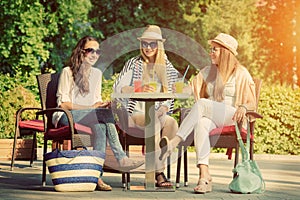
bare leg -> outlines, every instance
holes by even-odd
[[[169,116],[165,116],[166,118],[165,122],[162,128],[162,137],[165,136],[169,138],[170,140],[174,138],[177,132],[178,128],[178,124],[177,122],[173,117]]]
[[[209,171],[208,165],[203,164],[199,164],[198,166],[199,170],[199,179],[203,178],[209,180],[211,180],[211,177]]]
[[[213,191],[212,190],[212,179],[209,173],[208,165],[203,164],[199,164],[197,167],[199,168],[199,179],[197,185],[194,189],[194,192],[202,194]]]

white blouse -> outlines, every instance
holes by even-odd
[[[102,73],[99,69],[92,67],[91,70],[89,78],[89,93],[84,95],[83,95],[79,92],[79,88],[75,85],[70,67],[65,67],[62,71],[59,80],[58,88],[56,96],[57,96],[57,105],[59,106],[64,102],[72,102],[70,103],[86,106],[91,106],[97,102],[102,101],[101,93],[102,85]],[[52,121],[54,125],[56,125],[63,113],[61,112],[57,112],[53,114],[53,119]]]
[[[225,99],[224,99],[223,103],[227,104],[225,105],[230,105],[234,107],[236,99],[236,79],[235,74],[232,74],[228,80],[225,85],[224,92]],[[209,95],[209,99],[214,100],[213,94],[214,88],[214,82],[212,83],[208,83],[207,86],[207,94]]]

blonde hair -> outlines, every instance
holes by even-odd
[[[157,52],[155,58],[153,69],[154,71],[157,75],[159,80],[161,81],[162,85],[163,92],[167,92],[168,90],[168,85],[166,68],[165,53],[163,42],[159,40],[155,41],[158,43]],[[146,70],[147,66],[148,63],[149,65],[149,60],[147,56],[144,53],[141,44],[140,45],[140,51],[141,55],[144,60],[143,67],[143,78],[145,81],[149,81],[150,79],[150,77]]]
[[[234,57],[233,53],[226,48],[220,45],[217,45],[220,47],[220,51],[219,62],[215,64],[217,64],[217,72],[215,85],[214,90],[214,96],[215,100],[220,102],[224,100],[224,91],[225,85],[231,75],[235,72],[236,68],[239,64],[239,62],[235,56]]]

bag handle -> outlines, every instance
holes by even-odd
[[[247,135],[246,148],[241,137],[239,126],[238,125],[236,121],[235,124],[235,128],[238,142],[242,152],[242,161],[250,160],[249,159],[249,153],[248,151],[250,147],[250,127],[248,119],[247,122]]]
[[[248,150],[250,147],[250,124],[248,118],[247,121],[247,135],[246,148],[241,137],[240,130],[238,126],[237,122],[235,122],[235,127],[236,133],[240,148],[241,148],[242,154],[242,162],[243,162],[247,160],[251,160],[249,158],[249,154]],[[264,192],[265,190],[265,183],[259,170],[255,172],[260,178],[262,183],[262,187],[261,191]],[[256,166],[256,163],[255,164]]]

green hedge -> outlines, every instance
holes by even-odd
[[[263,84],[259,104],[258,112],[263,115],[263,119],[258,119],[256,125],[255,134],[255,153],[285,154],[300,155],[300,108],[299,104],[300,100],[300,90],[293,90],[289,87],[276,85],[277,86],[269,86]],[[23,106],[32,107],[40,106],[38,99],[36,81],[31,77],[29,82],[27,82],[21,86],[15,83],[21,80],[15,78],[11,78],[8,76],[0,75],[0,84],[1,88],[0,99],[0,138],[12,138],[14,133],[15,115],[16,111]],[[111,80],[103,80],[103,89],[102,87],[103,100],[110,100],[110,95],[112,91],[112,86],[117,75],[114,75]],[[193,99],[191,98],[184,101],[180,100],[175,102],[175,108],[182,107],[191,107],[193,104]],[[42,135],[39,140],[40,146],[42,143]],[[178,118],[178,114],[174,114],[174,118]],[[27,118],[35,116],[28,114]]]
[[[41,107],[38,99],[36,91],[37,87],[32,84],[35,77],[27,77],[27,82],[21,85],[19,84],[24,77],[20,78],[17,76],[13,78],[8,75],[0,74],[0,109],[1,107],[0,116],[0,138],[14,138],[15,122],[15,115],[18,109],[25,107]],[[23,119],[29,119],[36,118],[32,111],[27,111],[29,112],[24,112]]]
[[[300,90],[294,90],[289,87],[276,85],[272,86],[265,85],[263,83],[261,91],[258,112],[263,115],[263,119],[258,119],[255,125],[255,144],[254,149],[255,153],[285,154],[300,155],[300,108],[299,104],[300,100]],[[193,105],[193,98],[186,101],[175,101],[175,108],[190,107]],[[224,152],[224,149],[214,149],[213,152]],[[178,114],[174,114],[174,117],[178,118]]]
[[[255,134],[256,132],[256,138],[255,151],[258,153],[285,154],[300,155],[300,104],[299,106],[300,98],[300,89],[294,90],[289,87],[281,86],[269,86],[263,85],[262,88],[258,112],[263,115],[263,119],[257,120]]]

